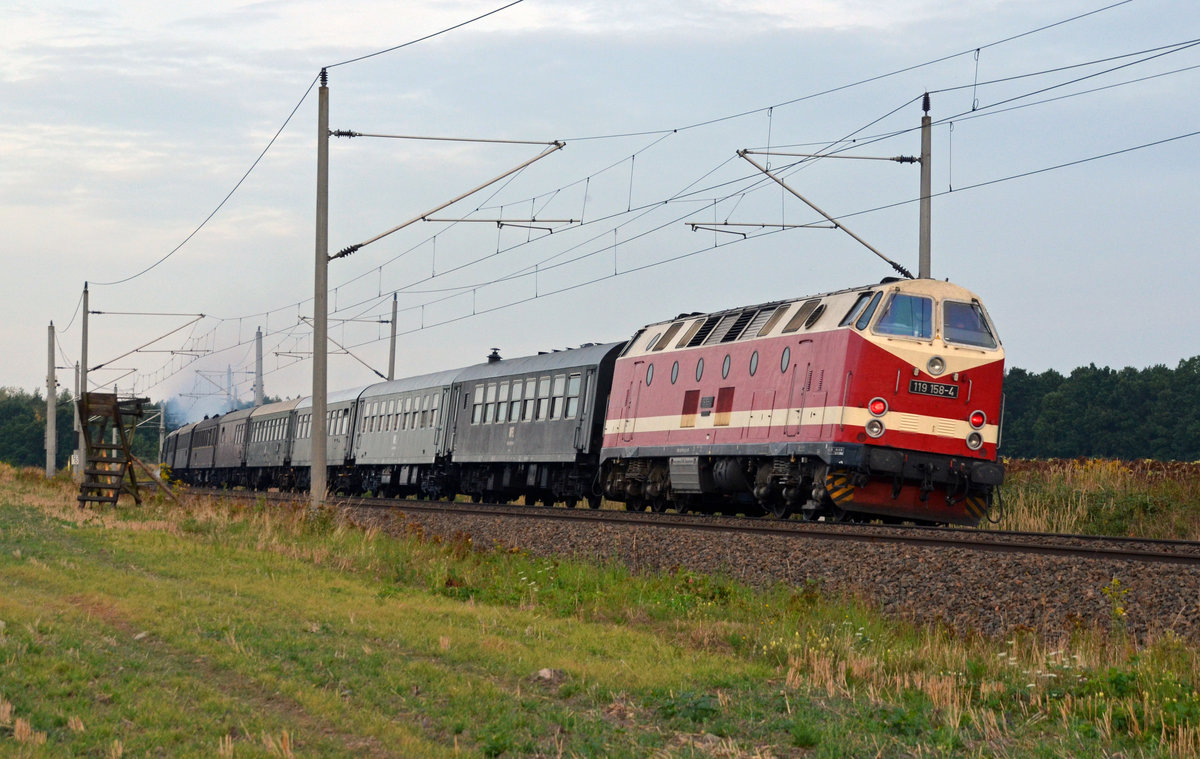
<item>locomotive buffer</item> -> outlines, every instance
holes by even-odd
[[[78,497],[79,507],[84,508],[90,503],[107,503],[115,505],[121,492],[129,492],[140,506],[141,500],[135,475],[132,467],[133,457],[131,450],[132,436],[138,420],[143,414],[143,406],[149,402],[148,398],[120,398],[114,393],[84,393],[77,402],[86,445],[83,479]],[[106,442],[110,430],[115,432],[113,442]]]

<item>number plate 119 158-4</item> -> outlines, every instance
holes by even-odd
[[[912,379],[909,383],[909,392],[913,394],[917,394],[955,399],[958,398],[959,386],[951,384],[941,383]]]

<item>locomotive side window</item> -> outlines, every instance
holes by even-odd
[[[678,348],[686,346],[688,344],[704,322],[704,319],[696,319],[691,325],[678,342],[675,347]]]
[[[649,363],[647,367],[646,376],[646,386],[649,387],[652,383],[654,371],[654,367],[653,363]]]
[[[932,335],[932,299],[927,297],[898,293],[893,294],[875,328],[875,333],[923,339],[930,339]]]
[[[825,304],[821,304],[816,308],[804,323],[804,329],[810,329],[814,326],[824,313],[826,309]]]
[[[946,301],[942,305],[943,317],[943,337],[945,341],[955,343],[991,349],[997,348],[997,342],[989,327],[981,308],[977,303],[966,303]]]
[[[758,351],[754,351],[751,356],[749,366],[749,372],[750,376],[754,376],[757,370],[759,357],[758,355]]]
[[[804,303],[797,311],[784,327],[782,333],[790,333],[798,331],[802,325],[809,326],[804,323],[821,302],[817,299],[812,299]]]
[[[722,377],[723,379],[727,378],[731,367],[731,356],[727,353],[723,361],[722,370]]]
[[[661,337],[662,333],[655,333],[654,337],[646,343],[645,351],[648,351],[653,349],[658,342],[660,337]]]
[[[655,343],[651,349],[654,351],[661,351],[668,347],[670,342],[683,326],[683,322],[676,322],[669,327],[660,340]]]
[[[679,362],[675,361],[672,367],[671,374],[670,378],[671,384],[675,384],[677,380],[679,371]]]
[[[760,337],[765,335],[772,331],[788,310],[789,305],[778,306],[759,330],[758,328],[755,336]],[[751,330],[747,330],[748,335]]]
[[[839,323],[840,328],[846,326],[853,322],[863,308],[872,297],[873,293],[867,292],[859,295],[852,306]]]
[[[782,352],[780,365],[781,373],[787,373],[790,363],[790,347],[785,347]]]
[[[868,305],[863,311],[855,323],[856,329],[861,330],[865,329],[869,323],[882,297],[882,292],[875,294]]]
[[[698,359],[696,367],[696,381],[699,382],[702,378],[704,366],[704,361],[703,357]]]

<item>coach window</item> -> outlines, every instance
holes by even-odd
[[[498,401],[496,417],[494,421],[497,423],[504,423],[507,417],[510,386],[509,382],[505,382],[500,384],[498,396]]]
[[[430,396],[430,418],[429,423],[430,427],[436,427],[438,412],[440,404],[440,393],[435,393]]]
[[[675,384],[677,380],[679,371],[679,362],[675,361],[673,364],[670,378],[671,384]]]
[[[496,413],[497,385],[492,383],[487,385],[485,410],[484,415],[484,422],[489,424],[495,421]]]
[[[577,373],[569,375],[567,389],[566,418],[572,419],[577,416],[579,409],[579,403],[581,392],[581,375]]]
[[[703,374],[704,364],[704,360],[702,356],[697,361],[695,377],[698,382],[701,380]]]
[[[550,394],[551,380],[549,376],[544,376],[539,378],[537,392],[537,410],[536,417],[537,421],[543,421],[547,419],[549,411],[549,398]]]
[[[480,424],[482,420],[482,415],[484,386],[481,384],[474,387],[473,400],[472,424]]]
[[[511,394],[511,400],[509,406],[507,417],[507,422],[517,422],[520,418],[521,403],[523,387],[523,383],[520,379],[513,383]]]
[[[790,364],[790,347],[785,347],[782,352],[780,365],[781,373],[786,373]]]
[[[528,422],[533,420],[536,406],[536,386],[537,382],[535,378],[528,378],[525,383],[522,418],[523,421]]]
[[[722,377],[723,379],[727,378],[730,370],[731,364],[731,356],[727,353],[723,361],[722,370]]]
[[[561,374],[554,376],[553,383],[550,419],[558,419],[562,418],[564,407],[564,397],[566,389],[566,376]]]
[[[653,363],[649,363],[647,367],[646,376],[646,386],[649,387],[652,383],[654,371],[654,367]]]
[[[758,365],[758,360],[759,358],[758,351],[754,351],[751,356],[749,366],[749,373],[752,377],[755,375]]]
[[[932,335],[932,299],[927,297],[894,293],[875,327],[875,333],[922,339],[930,339]]]
[[[422,398],[422,406],[420,427],[425,428],[429,426],[429,409],[431,405],[431,396],[427,395]]]

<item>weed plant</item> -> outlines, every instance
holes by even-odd
[[[637,574],[620,565],[540,558],[500,546],[477,546],[464,534],[440,539],[411,523],[387,532],[350,525],[336,511],[247,500],[185,498],[183,509],[163,500],[101,511],[78,511],[70,481],[44,482],[37,471],[0,470],[0,756],[657,756],[954,757],[1097,756],[1200,757],[1200,658],[1194,642],[1168,636],[1141,646],[1120,633],[1086,629],[1052,642],[1021,633],[1001,641],[888,619],[854,598],[830,598],[818,584],[760,589],[683,569]],[[1127,588],[1113,583],[1102,591],[1118,607]]]
[[[1200,540],[1200,464],[1080,459],[1067,460],[1006,461],[1006,481],[1002,488],[1003,508],[997,528],[1027,531]]]

